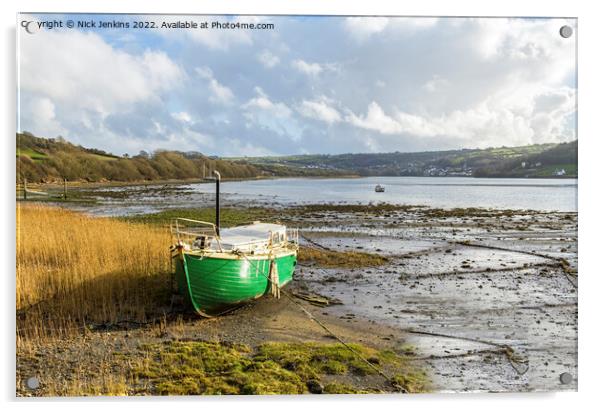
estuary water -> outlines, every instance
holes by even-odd
[[[319,179],[296,178],[244,181],[222,182],[221,192],[233,199],[246,199],[254,201],[289,204],[324,203],[358,203],[363,204],[381,202],[396,204],[421,205],[440,208],[473,207],[504,209],[528,209],[544,211],[577,211],[577,179],[502,179],[454,177],[369,177],[343,179],[339,178]],[[214,193],[214,184],[194,184],[189,187],[198,192]],[[385,185],[385,193],[376,193],[374,189],[377,184]]]
[[[289,178],[222,182],[220,196],[223,207],[263,206],[272,207],[311,204],[356,204],[383,203],[427,206],[437,208],[459,208],[472,207],[502,209],[573,212],[577,210],[577,179],[482,179],[462,177],[368,177],[364,178]],[[95,215],[120,216],[158,212],[165,209],[209,207],[214,205],[215,184],[211,183],[177,184],[158,184],[151,185],[87,188],[82,188],[97,201],[91,205],[68,204],[67,206]],[[377,193],[374,188],[378,184],[385,186],[385,192]]]

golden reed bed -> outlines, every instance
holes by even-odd
[[[169,254],[170,235],[166,229],[140,224],[133,224],[109,218],[95,218],[79,213],[55,207],[31,204],[17,204],[17,257],[16,280],[17,342],[34,341],[54,336],[66,336],[83,331],[85,326],[122,320],[144,320],[169,298],[170,263]]]

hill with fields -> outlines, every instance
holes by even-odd
[[[121,181],[126,182],[199,179],[216,169],[226,178],[291,177],[380,176],[425,176],[510,177],[577,177],[577,142],[480,149],[467,149],[443,151],[343,154],[337,155],[308,155],[224,158],[210,157],[197,152],[184,152],[159,150],[149,154],[143,151],[134,156],[118,156],[97,149],[87,148],[68,142],[61,138],[51,139],[40,138],[28,133],[18,133],[17,138],[17,178],[19,183],[25,178],[31,182],[53,182],[62,180],[95,182],[110,181]]]
[[[17,133],[17,182],[22,182],[24,178],[31,182],[52,182],[61,181],[65,178],[70,181],[85,181],[89,182],[118,181],[128,182],[170,180],[199,179],[217,169],[224,178],[255,178],[263,175],[264,171],[252,165],[240,161],[236,163],[207,157],[199,153],[186,153],[174,151],[157,151],[151,154],[144,152],[132,157],[121,157],[99,150],[75,145],[61,138],[53,139],[38,138],[28,133]]]
[[[516,147],[506,147],[482,149],[467,149],[443,151],[376,153],[329,155],[306,155],[273,157],[229,158],[234,161],[242,160],[268,172],[278,175],[285,171],[289,174],[320,170],[325,172],[364,176],[464,176],[489,177],[577,177],[577,140],[569,143],[553,144],[541,144]]]

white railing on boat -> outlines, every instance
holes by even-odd
[[[215,241],[218,252],[233,251],[245,251],[252,252],[262,245],[266,245],[269,248],[292,246],[298,249],[299,243],[299,232],[297,228],[286,228],[286,234],[284,240],[280,240],[279,232],[269,231],[266,239],[251,240],[244,242],[237,242],[235,248],[227,250],[217,232],[216,225],[212,223],[185,218],[174,218],[170,226],[172,235],[176,240],[178,245],[182,245],[190,249],[209,250],[212,242]]]
[[[205,237],[208,241],[215,240],[220,250],[222,250],[215,224],[209,222],[201,221],[185,218],[174,218],[170,225],[172,236],[175,236],[178,245],[187,245],[191,247],[195,240],[200,237]]]

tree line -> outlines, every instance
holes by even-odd
[[[112,181],[130,182],[181,179],[199,179],[215,170],[219,171],[224,178],[253,178],[265,174],[255,166],[242,162],[234,162],[210,158],[198,153],[186,153],[175,151],[159,150],[151,154],[144,152],[132,157],[120,157],[95,149],[88,149],[68,142],[61,138],[53,139],[38,138],[28,133],[17,133],[17,182],[22,182],[24,178],[31,182],[54,182],[63,180],[95,182]]]

